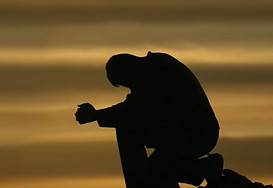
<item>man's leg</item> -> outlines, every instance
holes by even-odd
[[[117,140],[122,166],[124,176],[126,185],[127,188],[140,188],[143,180],[142,173],[141,171],[143,166],[146,162],[147,160],[147,156],[146,151],[143,144],[140,140],[141,140],[139,133],[135,130],[126,129],[122,128],[116,128],[116,132]]]
[[[148,159],[146,152],[143,142],[142,137],[143,137],[142,133],[135,130],[129,129],[116,128],[117,139],[120,155],[124,176],[127,188],[179,188],[178,182],[175,175],[172,164],[168,160],[167,155],[161,155],[160,152],[154,152]]]
[[[179,188],[179,186],[177,176],[175,169],[175,161],[173,161],[169,153],[166,153],[156,149],[155,150],[150,156],[148,160],[148,162],[146,166],[147,170],[146,171],[149,175],[149,181],[148,181],[150,186],[147,187],[152,188]]]

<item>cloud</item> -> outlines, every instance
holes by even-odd
[[[117,145],[115,142],[89,142],[75,143],[71,142],[59,143],[52,142],[50,143],[46,143],[22,145],[5,147],[0,147],[1,156],[0,157],[0,163],[1,167],[0,176],[1,179],[10,178],[33,178],[37,177],[41,178],[54,177],[85,177],[116,176],[121,176],[122,174]],[[247,176],[268,177],[272,177],[273,157],[273,151],[272,149],[273,137],[267,138],[232,139],[225,138],[221,139],[215,151],[221,152],[225,159],[225,168],[231,168]]]
[[[245,23],[205,23],[199,22],[175,24],[170,22],[164,23],[129,23],[114,22],[112,23],[83,24],[53,25],[46,26],[28,25],[13,25],[2,27],[0,31],[0,37],[1,47],[12,47],[16,48],[23,47],[50,47],[54,48],[59,47],[80,47],[84,48],[89,47],[97,48],[102,47],[106,48],[111,46],[117,48],[122,46],[129,47],[136,47],[140,45],[161,46],[172,48],[180,48],[189,49],[197,47],[206,47],[209,49],[214,46],[220,48],[224,47],[248,49],[253,49],[270,48],[271,46],[273,27],[271,22]]]
[[[103,67],[99,68],[87,67],[62,67],[54,66],[50,67],[28,66],[3,66],[0,71],[3,78],[0,82],[1,86],[3,89],[3,93],[14,93],[18,92],[27,93],[37,93],[49,91],[63,91],[83,89],[106,89],[109,87],[111,87],[107,80],[105,75],[105,71]]]
[[[0,147],[1,154],[0,158],[1,172],[1,178],[27,178],[42,177],[62,177],[71,176],[75,177],[94,176],[116,176],[121,174],[121,168],[116,144],[113,142],[94,142],[89,143],[55,143],[35,144],[6,147]]]
[[[0,84],[2,89],[1,96],[6,94],[10,95],[22,92],[22,93],[29,93],[36,94],[45,92],[76,91],[82,91],[113,90],[113,88],[107,79],[104,67],[80,66],[6,66],[1,66],[0,73],[1,77]],[[238,85],[249,84],[256,85],[260,84],[267,85],[269,90],[273,82],[273,66],[269,65],[235,65],[231,66],[215,65],[190,65],[190,67],[202,83],[207,85],[212,84],[217,84],[223,87],[227,84],[233,84]]]
[[[197,74],[199,79],[203,81],[204,83],[213,84],[217,84],[221,85],[228,84],[239,84],[237,85],[246,84],[254,85],[261,84],[265,84],[271,85],[273,82],[273,76],[272,78],[273,70],[273,66],[269,65],[264,65],[260,64],[256,63],[258,64],[246,65],[225,65],[227,66],[219,65],[200,65],[192,66],[192,68],[196,74]]]
[[[230,138],[226,138],[220,139],[219,143],[215,150],[215,151],[219,152],[224,155],[225,164],[225,168],[230,168],[242,173],[246,175],[257,176],[272,176],[273,160],[273,152],[272,147],[273,139],[271,136],[266,138],[252,138],[244,139],[236,138],[238,139]]]
[[[122,0],[112,2],[98,1],[91,2],[85,1],[80,1],[76,3],[72,1],[65,2],[63,1],[50,1],[46,3],[41,3],[33,1],[27,1],[8,3],[1,3],[0,10],[0,24],[7,24],[11,23],[22,24],[30,23],[41,24],[72,23],[79,23],[123,20],[124,21],[157,22],[173,22],[201,20],[207,21],[210,20],[237,20],[269,20],[273,18],[272,9],[272,1],[256,1],[258,0],[244,1],[217,1],[213,0],[207,1],[201,1],[197,0],[193,1],[179,1],[175,0],[171,1],[150,1],[148,2],[143,0],[135,2],[129,2]]]

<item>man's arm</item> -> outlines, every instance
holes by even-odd
[[[97,121],[100,127],[116,127],[122,124],[126,121],[131,118],[132,110],[130,107],[130,103],[131,99],[129,99],[131,95],[128,95],[125,101],[112,106],[107,108],[96,110],[91,104],[87,103],[82,104],[78,106],[77,112],[75,113],[76,119],[76,120],[80,124],[91,123],[89,122]]]

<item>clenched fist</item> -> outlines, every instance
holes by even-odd
[[[85,103],[78,105],[79,108],[77,110],[75,114],[76,118],[76,122],[77,120],[79,124],[83,124],[95,121],[96,119],[96,109],[89,103]]]

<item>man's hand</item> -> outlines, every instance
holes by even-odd
[[[95,121],[96,119],[96,109],[89,103],[85,103],[78,105],[79,108],[77,110],[75,114],[76,118],[76,122],[77,120],[79,124],[83,124]]]

